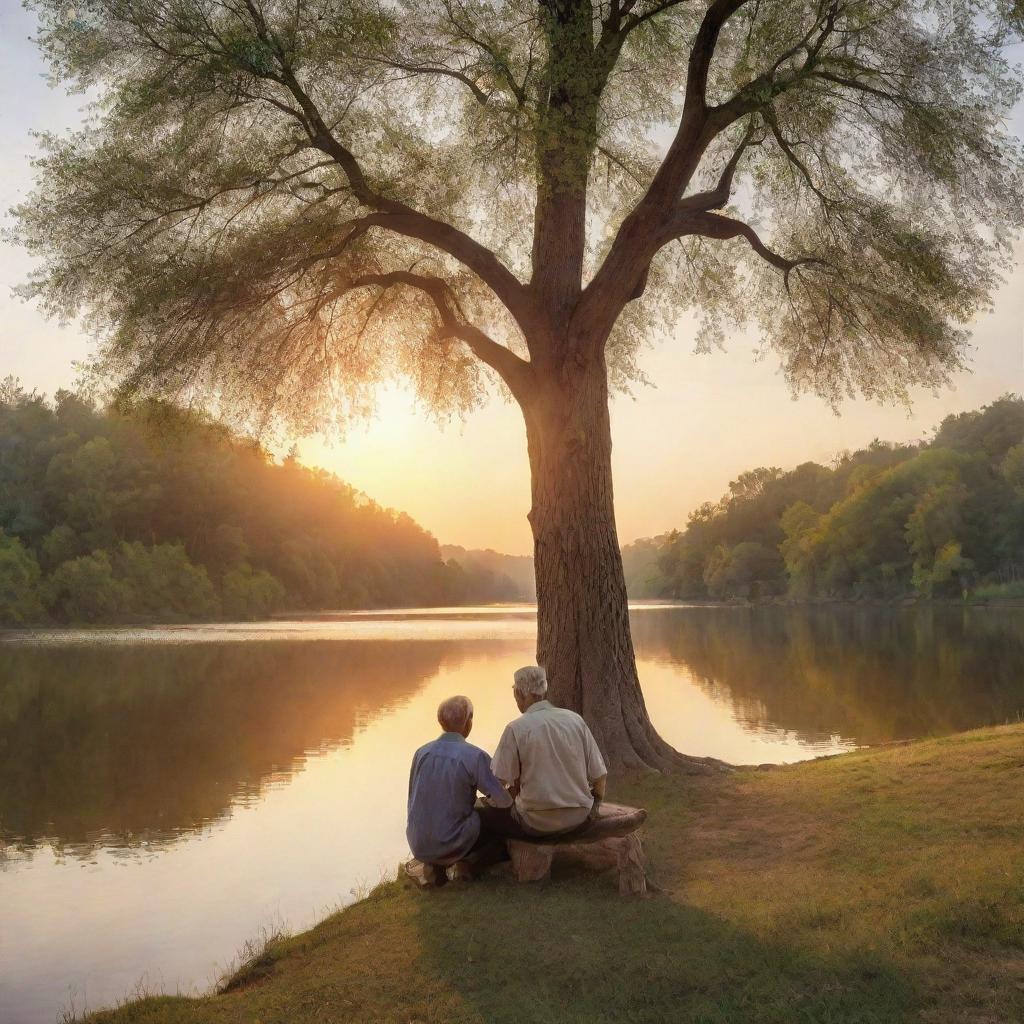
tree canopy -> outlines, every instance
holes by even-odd
[[[988,299],[1022,216],[1021,151],[1005,127],[1021,82],[1005,51],[1017,12],[1010,0],[507,0],[303,0],[90,0],[70,10],[64,0],[29,0],[41,21],[39,40],[57,78],[96,97],[89,126],[69,137],[45,136],[37,190],[20,209],[19,238],[44,261],[30,289],[62,316],[83,310],[103,337],[99,365],[137,391],[216,393],[226,408],[258,420],[282,411],[301,429],[364,411],[382,377],[404,374],[437,410],[462,410],[482,398],[488,367],[522,398],[538,366],[557,365],[574,345],[550,340],[554,320],[608,348],[613,376],[621,385],[640,376],[637,347],[690,308],[703,318],[701,345],[750,320],[779,354],[791,385],[837,399],[852,388],[877,397],[903,397],[912,382],[937,383],[962,362],[968,320]]]
[[[405,514],[383,508],[328,473],[305,468],[290,456],[278,464],[263,448],[202,416],[152,401],[124,409],[99,410],[72,392],[59,392],[53,404],[8,382],[0,388],[0,623],[156,621],[218,618],[251,619],[279,610],[457,604],[522,598],[524,588],[502,573],[499,560],[481,564],[473,551],[445,558],[436,540]]]
[[[798,598],[883,598],[960,596],[964,590],[1024,597],[1024,399],[1006,396],[981,409],[946,418],[928,443],[899,445],[876,441],[863,450],[840,455],[830,468],[807,462],[788,472],[766,467],[742,474],[718,503],[707,503],[694,512],[684,530],[626,547],[624,557],[633,595],[691,598],[751,598],[787,595]]]

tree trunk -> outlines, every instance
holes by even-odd
[[[659,737],[650,722],[639,684],[630,630],[623,566],[614,517],[607,376],[602,357],[584,361],[569,360],[556,381],[548,381],[524,408],[532,477],[532,507],[529,518],[533,529],[538,608],[538,663],[547,669],[552,702],[582,714],[611,767],[710,772],[725,766],[719,761],[681,756]]]

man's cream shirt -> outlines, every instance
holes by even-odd
[[[593,805],[592,783],[607,773],[607,768],[591,732],[581,716],[572,711],[556,707],[545,699],[533,704],[519,717],[506,726],[492,760],[492,771],[507,786],[519,781],[520,789],[515,801],[516,816],[530,830],[547,833],[568,830],[582,823],[587,817]]]

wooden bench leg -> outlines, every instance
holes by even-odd
[[[507,843],[515,879],[520,882],[532,882],[547,879],[550,873],[554,852],[554,847],[510,839]]]
[[[647,893],[646,877],[642,844],[638,835],[634,833],[621,839],[618,852],[619,888],[620,895],[643,895]]]

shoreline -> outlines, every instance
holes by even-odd
[[[41,622],[26,624],[0,623],[0,638],[14,634],[42,633],[63,630],[89,632],[115,629],[184,629],[208,626],[213,627],[235,626],[252,627],[262,623],[329,622],[334,615],[341,621],[408,616],[415,613],[417,617],[458,617],[485,610],[498,614],[536,615],[536,604],[518,602],[456,606],[402,606],[281,612],[264,619],[205,618],[172,620],[136,619],[97,623]],[[939,608],[973,611],[992,610],[1024,610],[1024,599],[970,600],[943,599],[919,600],[911,598],[895,599],[832,599],[796,600],[777,598],[743,601],[719,601],[692,599],[643,598],[629,600],[629,610],[641,610],[646,608],[745,609],[775,608],[797,610],[840,609],[929,610]]]
[[[383,883],[364,898],[300,934],[250,946],[220,993],[196,997],[152,996],[82,1018],[92,1024],[242,1024],[249,1021],[486,1024],[534,1022],[702,1020],[722,1024],[809,1021],[956,1024],[964,1020],[1010,1021],[1024,1017],[1024,812],[1019,796],[1024,779],[1024,723],[876,747],[762,771],[743,771],[703,778],[621,776],[612,780],[614,798],[649,808],[644,837],[650,872],[660,891],[646,901],[619,898],[613,880],[567,862],[546,885],[515,885],[500,869],[472,884],[421,893],[403,879]]]

